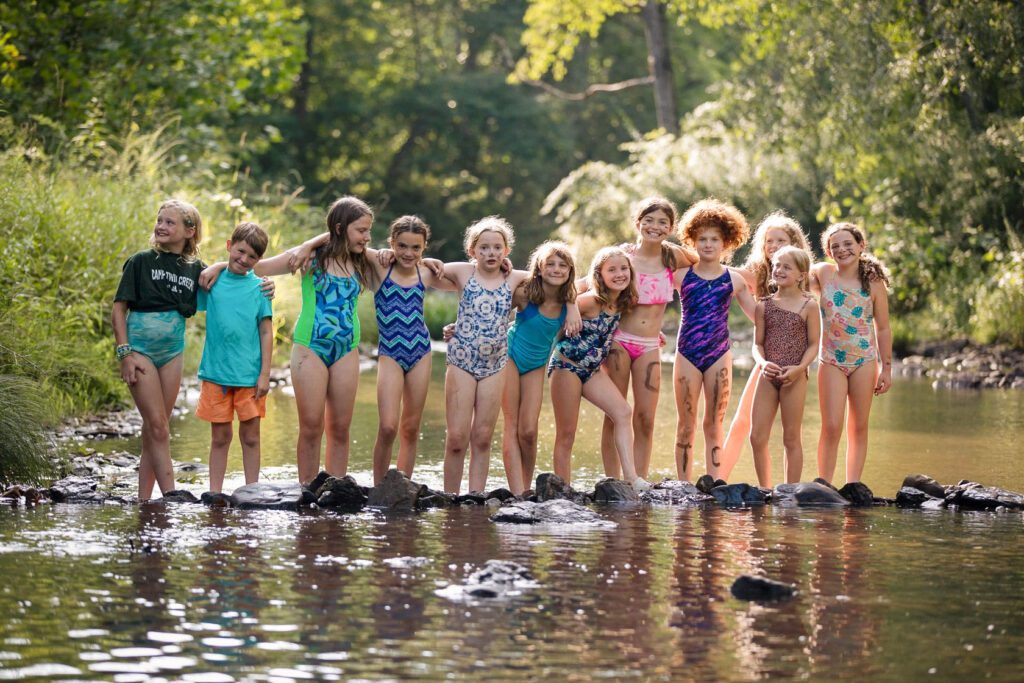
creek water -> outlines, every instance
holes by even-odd
[[[354,515],[211,509],[202,506],[149,504],[141,506],[50,506],[0,509],[0,679],[29,678],[136,680],[389,680],[485,677],[501,680],[535,679],[744,680],[758,679],[1020,680],[1024,645],[1024,519],[1020,513],[923,512],[886,508],[843,510],[768,507],[738,510],[618,508],[599,511],[615,528],[571,527],[525,528],[490,523],[484,508],[470,507],[395,517],[369,511]],[[866,481],[878,495],[893,496],[905,474],[924,471],[945,484],[966,478],[1017,490],[1024,489],[1019,443],[1024,433],[1024,393],[933,391],[925,380],[897,380],[891,393],[874,401]],[[286,391],[274,391],[263,431],[263,462],[267,478],[294,477],[295,409]],[[537,583],[498,599],[454,599],[445,587],[461,583],[489,559],[513,560],[528,568]],[[440,485],[443,441],[443,357],[437,356],[415,479]],[[367,485],[376,423],[375,372],[360,377],[350,472]],[[797,585],[798,596],[781,603],[746,603],[731,597],[728,587],[742,573],[759,574]],[[575,484],[588,488],[600,475],[598,413],[586,406],[574,458]],[[670,369],[665,367],[653,466],[657,476],[672,474],[673,410]],[[177,460],[206,459],[208,427],[191,417],[175,421],[172,453]],[[818,415],[813,384],[805,420],[805,479],[812,479]],[[549,408],[542,416],[540,469],[548,469],[553,429]],[[748,448],[731,479],[755,481]],[[497,447],[492,462],[490,488],[504,484]],[[137,444],[127,441],[95,444],[103,450],[136,450]],[[781,477],[780,435],[775,433],[773,475]],[[241,470],[240,454],[234,449],[229,468]],[[185,486],[203,491],[202,479]]]

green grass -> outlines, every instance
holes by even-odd
[[[4,405],[0,413],[0,485],[4,486],[17,483],[35,484],[40,483],[52,474],[52,464],[48,456],[50,449],[44,429],[52,418],[45,396],[33,382],[23,377],[0,375],[0,404]]]

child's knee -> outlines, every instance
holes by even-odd
[[[637,428],[645,433],[649,433],[653,432],[655,425],[655,413],[648,411],[638,411],[636,414],[636,418]]]
[[[233,436],[232,431],[223,429],[214,429],[211,435],[211,447],[217,449],[225,449],[230,446]]]
[[[398,429],[396,425],[392,423],[381,422],[378,431],[380,439],[384,442],[390,444],[394,441],[398,434]]]
[[[802,446],[802,440],[800,432],[794,433],[783,433],[783,444],[785,449],[789,450],[800,449]]]
[[[518,437],[521,447],[532,449],[536,447],[538,439],[538,429],[534,426],[528,426],[520,425],[518,431]]]

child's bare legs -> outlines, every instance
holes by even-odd
[[[599,371],[593,374],[588,382],[582,385],[582,395],[606,414],[611,420],[614,426],[615,443],[621,468],[625,481],[632,483],[638,476],[633,457],[633,447],[632,410],[625,398],[615,390],[614,384],[606,374]]]
[[[244,476],[246,484],[256,483],[259,478],[261,451],[260,428],[261,418],[255,417],[239,423],[239,437],[241,444]]]
[[[803,459],[802,436],[802,422],[808,382],[806,375],[801,374],[792,382],[782,387],[779,393],[785,457],[785,479],[787,483],[796,483],[800,481],[802,475]]]
[[[631,368],[633,395],[634,402],[632,420],[633,436],[633,450],[637,474],[646,479],[649,474],[657,407],[660,391],[661,372],[660,365],[660,348],[648,351],[634,361]]]
[[[538,423],[542,399],[545,368],[538,368],[521,376],[514,361],[510,359],[507,365],[503,401],[504,423],[503,446],[503,460],[510,490],[517,495],[522,494],[531,483],[536,462]]]
[[[444,491],[448,493],[459,493],[465,462],[465,458],[470,439],[470,432],[473,421],[473,413],[478,385],[472,375],[452,365],[448,365],[446,370],[445,389],[446,419],[446,432],[444,470]]]
[[[211,423],[211,442],[209,458],[210,491],[221,492],[223,488],[223,483],[225,476],[229,448],[233,437],[233,423],[229,422],[222,423]]]
[[[140,361],[146,372],[137,373],[137,382],[129,387],[143,421],[142,444],[139,471],[139,500],[149,500],[152,494],[154,481],[159,484],[161,492],[165,493],[175,488],[174,478],[169,449],[169,419],[175,403],[180,386],[183,356],[178,355],[158,370],[149,359],[143,356]]]
[[[721,447],[723,436],[723,424],[730,396],[732,363],[732,353],[728,351],[703,373],[703,383],[705,406],[703,425],[703,432],[705,440],[706,472],[715,480],[720,478],[722,464],[721,459]]]
[[[517,364],[510,358],[503,372],[506,376],[502,402],[503,426],[502,460],[510,490],[517,496],[525,490],[521,447],[519,446],[518,431],[520,394],[520,377]]]
[[[325,410],[329,371],[317,355],[307,347],[294,343],[291,354],[290,368],[299,424],[296,451],[299,482],[307,483],[313,480],[318,473],[320,462],[320,450],[324,429]]]
[[[769,449],[769,438],[780,401],[780,392],[767,378],[755,383],[754,396],[750,416],[750,442],[753,453],[753,459],[759,486],[767,488],[771,487],[771,461]]]
[[[846,482],[860,482],[866,460],[868,439],[868,421],[878,374],[876,362],[872,361],[863,365],[853,372],[848,380],[848,388],[849,410],[847,432]]]
[[[555,421],[556,430],[553,454],[553,472],[568,484],[571,480],[571,457],[579,416],[580,402],[583,386],[580,380],[571,370],[555,369],[551,375],[551,398]]]
[[[378,362],[377,395],[379,425],[373,452],[373,477],[374,485],[378,485],[383,479],[390,466],[393,444],[398,435],[403,396],[405,387],[405,374],[394,359],[381,355]]]
[[[719,475],[723,480],[728,480],[742,453],[743,446],[751,432],[752,418],[751,411],[755,393],[761,372],[760,366],[755,365],[751,372],[745,385],[721,452]]]
[[[610,379],[623,397],[627,395],[632,364],[629,355],[618,342],[613,341],[608,356],[603,365]],[[601,451],[605,474],[610,477],[618,478],[621,474],[613,424],[612,420],[606,415],[603,420],[602,428]]]
[[[703,383],[703,374],[677,351],[673,372],[673,384],[678,417],[676,431],[675,454],[677,475],[680,480],[690,481],[692,474],[695,429],[697,414],[697,403]]]
[[[819,403],[821,415],[821,429],[817,451],[818,476],[829,482],[833,480],[836,463],[838,447],[844,423],[848,389],[848,378],[839,368],[823,361],[818,368],[818,381]]]
[[[505,378],[504,371],[478,381],[473,412],[473,418],[470,436],[470,455],[468,481],[469,492],[483,492],[486,488],[493,434],[500,410]]]
[[[325,470],[333,476],[340,477],[346,475],[349,457],[350,439],[350,430],[359,378],[359,353],[354,349],[327,368],[329,377],[327,387],[325,421],[326,443]]]
[[[542,408],[546,367],[540,367],[520,377],[519,419],[517,436],[522,460],[522,474],[524,487],[529,488],[533,480],[536,464],[538,447],[539,416]]]
[[[400,441],[397,468],[408,476],[412,477],[417,451],[420,426],[429,386],[432,364],[432,358],[427,353],[405,376],[399,437]]]

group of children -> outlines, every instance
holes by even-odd
[[[359,364],[357,298],[364,289],[373,290],[379,334],[378,398],[379,428],[372,458],[375,485],[389,469],[395,440],[399,440],[398,469],[412,477],[421,419],[431,375],[430,342],[423,311],[426,288],[459,292],[458,319],[448,330],[444,491],[459,493],[468,450],[468,490],[484,490],[499,409],[504,415],[503,460],[510,490],[518,496],[528,489],[536,469],[538,423],[547,376],[555,420],[553,471],[569,483],[581,397],[606,413],[601,449],[605,474],[647,489],[661,374],[662,325],[667,305],[678,292],[681,308],[673,380],[678,417],[675,444],[677,477],[692,479],[698,401],[704,396],[703,437],[707,474],[727,480],[748,437],[760,486],[771,486],[768,436],[781,408],[786,481],[799,481],[802,470],[801,426],[810,364],[817,358],[822,427],[818,448],[818,475],[831,482],[847,409],[849,413],[846,481],[859,481],[864,467],[871,398],[888,390],[892,379],[886,269],[868,252],[863,232],[850,222],[831,225],[822,236],[822,249],[832,263],[815,263],[801,226],[781,212],[768,215],[757,228],[748,262],[736,269],[725,265],[750,234],[741,211],[714,198],[698,201],[679,218],[672,202],[656,196],[642,201],[632,220],[638,236],[634,244],[600,249],[584,278],[577,279],[573,251],[562,242],[545,242],[532,252],[527,271],[512,268],[508,258],[515,241],[511,225],[497,215],[478,220],[464,231],[467,262],[445,263],[424,257],[431,230],[418,216],[403,216],[391,223],[388,250],[370,249],[373,210],[361,199],[344,196],[329,207],[326,232],[274,257],[262,260],[268,237],[255,223],[240,223],[227,243],[228,261],[207,267],[197,259],[202,220],[193,206],[174,199],[161,205],[148,249],[126,261],[112,317],[121,371],[144,420],[138,495],[147,499],[155,481],[164,493],[174,488],[167,423],[180,385],[185,319],[201,309],[207,312],[205,346],[199,372],[202,386],[197,416],[211,422],[210,485],[214,492],[222,487],[234,416],[238,416],[246,483],[258,480],[260,418],[264,417],[272,341],[269,276],[302,270],[302,307],[294,332],[290,364],[299,420],[297,459],[299,481],[310,482],[320,469],[320,444],[326,432],[325,470],[337,477],[346,474]],[[754,367],[727,435],[722,428],[731,388],[732,356],[728,317],[733,299],[755,323]],[[683,247],[666,241],[676,233]]]

